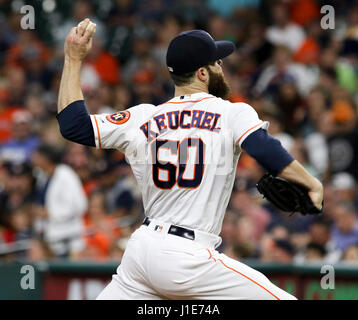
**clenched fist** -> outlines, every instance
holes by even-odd
[[[82,61],[86,56],[90,50],[92,46],[92,39],[96,29],[96,24],[91,22],[87,17],[86,19],[80,22],[77,27],[72,28],[70,32],[65,41],[64,50],[66,59]]]

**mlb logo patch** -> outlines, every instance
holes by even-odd
[[[157,225],[156,225],[154,229],[156,231],[161,232],[163,228],[163,226]]]

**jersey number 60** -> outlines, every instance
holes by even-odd
[[[182,141],[164,140],[157,139],[152,143],[151,148],[153,164],[152,167],[152,173],[154,184],[161,189],[170,189],[177,183],[180,188],[197,188],[201,183],[204,171],[204,165],[205,143],[199,138],[187,138]],[[184,179],[184,173],[186,169],[189,155],[188,150],[191,147],[196,148],[196,152],[194,168],[194,174],[192,179]],[[169,149],[172,155],[176,155],[179,161],[175,164],[171,162],[163,162],[158,159],[158,152],[160,148]],[[159,176],[160,169],[167,171],[167,180],[161,180]],[[177,164],[179,164],[179,171],[177,177]]]

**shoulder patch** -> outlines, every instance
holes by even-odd
[[[129,120],[130,116],[130,112],[126,110],[124,111],[120,111],[106,116],[106,119],[112,123],[117,124],[123,124],[127,122]]]

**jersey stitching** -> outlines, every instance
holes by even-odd
[[[244,134],[243,133],[237,141],[236,144],[239,144],[241,139],[250,131],[254,129],[258,126],[262,124],[263,123],[265,122],[263,121],[261,121],[261,122],[247,130]]]

